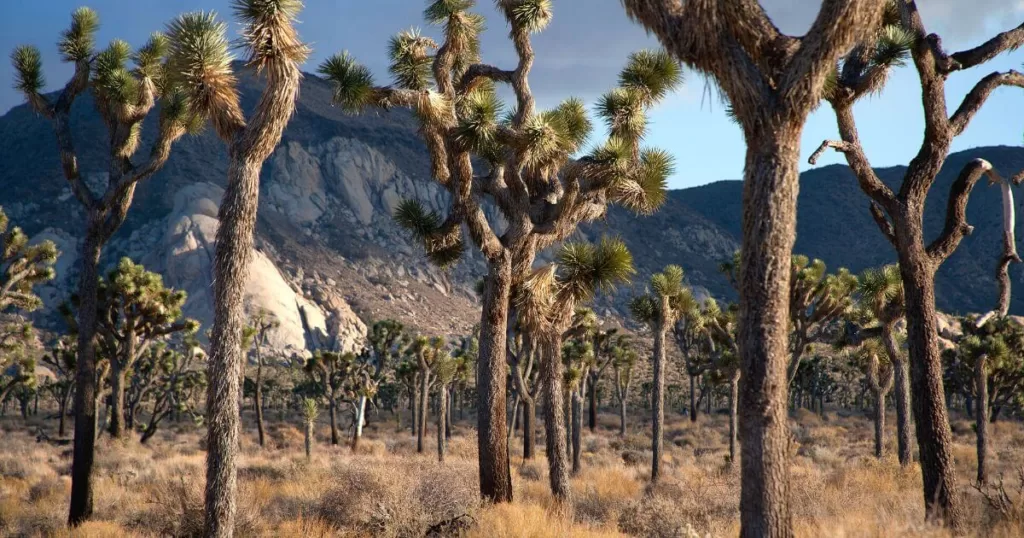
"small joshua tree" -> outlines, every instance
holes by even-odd
[[[627,409],[629,394],[633,379],[633,373],[640,356],[624,341],[610,351],[614,358],[612,364],[615,386],[615,397],[619,405],[620,425],[619,435],[623,437],[627,434]]]
[[[140,442],[144,444],[156,433],[160,422],[173,413],[175,417],[187,412],[197,424],[202,424],[203,418],[197,411],[197,400],[207,386],[207,377],[204,365],[206,354],[197,342],[192,337],[187,337],[181,342],[172,346],[154,346],[140,359],[135,368],[132,382],[141,386],[142,390],[140,397],[148,406],[150,418],[142,432]]]
[[[556,255],[554,263],[535,270],[524,282],[516,301],[517,315],[525,327],[536,339],[536,345],[542,355],[541,384],[545,399],[544,414],[550,485],[557,502],[567,506],[571,499],[564,405],[562,358],[563,340],[572,326],[577,307],[591,300],[598,291],[608,291],[620,283],[627,282],[635,272],[632,255],[621,240],[606,237],[596,244],[584,243],[568,243],[563,245]]]
[[[537,252],[569,237],[579,223],[601,217],[611,201],[643,212],[656,208],[664,199],[664,183],[672,168],[666,153],[638,148],[646,123],[643,112],[672,90],[680,80],[678,65],[663,54],[637,53],[623,76],[623,87],[607,97],[601,104],[615,136],[583,159],[570,160],[587,139],[591,126],[581,102],[570,98],[551,111],[538,112],[528,80],[535,58],[530,35],[543,29],[552,17],[550,0],[500,0],[496,5],[511,27],[510,34],[519,62],[511,71],[478,62],[483,18],[469,11],[474,0],[432,0],[423,14],[429,23],[443,26],[444,41],[440,44],[411,30],[393,38],[390,49],[395,86],[376,87],[369,72],[344,53],[324,61],[319,71],[334,83],[336,101],[353,112],[372,106],[403,106],[416,110],[431,159],[432,175],[452,197],[452,209],[447,217],[427,212],[412,200],[402,204],[396,217],[421,240],[431,260],[443,264],[455,262],[464,252],[463,225],[489,265],[483,291],[478,380],[478,428],[481,496],[497,502],[512,501],[512,490],[506,431],[506,356],[509,307],[514,288],[528,277]],[[502,107],[493,86],[496,82],[510,85],[517,103],[504,122],[499,119]],[[499,234],[485,217],[480,198],[488,198],[510,225]],[[476,162],[487,162],[489,172],[475,173]]]
[[[686,304],[692,300],[692,294],[683,284],[684,273],[680,266],[670,265],[665,268],[663,272],[651,276],[650,286],[654,293],[642,295],[634,298],[630,304],[631,313],[636,320],[649,326],[654,335],[653,366],[652,465],[651,482],[659,481],[663,444],[665,375],[666,361],[666,344],[667,334]]]
[[[376,388],[383,382],[393,359],[401,355],[401,346],[404,342],[403,331],[403,325],[396,320],[382,320],[373,324],[367,336],[367,346],[360,358],[371,366],[372,372],[368,384]],[[355,426],[352,445],[354,451],[362,437],[362,433],[366,420],[366,409],[369,395],[369,391],[361,391],[355,406]]]
[[[319,405],[315,399],[311,398],[305,398],[302,402],[302,413],[305,437],[305,455],[307,460],[311,460],[312,449],[314,442],[314,429],[317,418],[319,414]]]
[[[867,340],[860,348],[857,353],[856,361],[861,364],[866,372],[867,385],[874,397],[874,414],[875,438],[874,451],[875,457],[881,459],[884,455],[885,409],[885,400],[894,383],[894,370],[893,363],[887,359],[883,361],[880,357],[884,357],[883,352],[876,340]]]
[[[583,330],[581,334],[576,335],[565,342],[562,348],[563,361],[566,365],[565,384],[569,398],[569,437],[571,449],[572,468],[571,475],[576,476],[581,468],[581,447],[583,395],[586,393],[589,370],[593,367],[595,358],[594,349],[587,330]]]
[[[256,414],[259,447],[265,447],[264,406],[264,382],[263,378],[264,362],[264,347],[268,344],[269,334],[280,326],[280,322],[267,310],[261,309],[251,318],[249,326],[252,332],[252,348],[256,361],[256,372],[253,380],[254,386],[254,406]]]
[[[678,317],[672,325],[671,331],[677,346],[683,356],[684,369],[689,379],[690,419],[692,423],[697,421],[699,402],[696,379],[711,368],[711,355],[708,346],[709,341],[708,324],[708,319],[699,302],[694,299],[692,289],[686,288]]]
[[[622,338],[617,329],[612,328],[603,330],[599,329],[595,330],[592,338],[595,355],[594,367],[588,371],[589,407],[588,426],[592,434],[596,429],[597,423],[598,403],[597,392],[599,384],[604,374],[615,359],[613,351],[619,344],[618,340]]]
[[[164,166],[175,142],[188,132],[199,129],[202,119],[190,108],[177,78],[170,75],[167,61],[168,39],[157,32],[134,53],[126,42],[114,39],[103,52],[95,53],[95,34],[99,26],[98,14],[83,6],[73,12],[71,25],[63,34],[58,44],[63,61],[74,64],[74,73],[54,101],[41,93],[45,85],[39,50],[33,46],[18,46],[11,55],[16,73],[15,87],[22,93],[33,110],[53,123],[63,173],[76,199],[86,212],[85,235],[81,248],[78,295],[84,307],[79,311],[79,355],[75,397],[76,420],[69,524],[75,526],[90,518],[92,513],[92,473],[96,417],[95,400],[96,362],[94,348],[100,254],[104,246],[125,220],[138,183],[152,176]],[[84,180],[71,131],[70,116],[73,103],[85,90],[91,90],[98,114],[107,126],[110,140],[106,187],[102,193],[94,193]],[[151,112],[160,109],[158,134],[146,159],[137,163],[132,160],[140,146],[142,124]],[[135,68],[129,69],[126,64],[131,59]]]
[[[907,336],[915,420],[922,472],[923,499],[926,519],[960,530],[965,524],[957,487],[952,441],[944,394],[935,302],[935,273],[957,248],[964,237],[974,229],[967,223],[966,203],[975,185],[983,175],[1004,186],[1004,243],[997,274],[1002,284],[998,313],[1004,316],[1009,306],[1009,280],[1006,272],[1010,262],[1019,261],[1013,241],[1013,207],[1007,183],[984,158],[966,163],[950,190],[943,229],[935,239],[926,240],[924,232],[925,200],[946,160],[954,140],[961,135],[995,89],[1005,86],[1024,87],[1024,76],[1015,71],[994,72],[980,79],[950,116],[947,106],[946,78],[953,73],[980,66],[1004,52],[1011,51],[1024,44],[1024,26],[1001,33],[975,47],[950,54],[944,50],[940,36],[928,32],[915,0],[903,0],[889,4],[882,29],[873,28],[837,65],[830,66],[830,83],[823,93],[835,113],[840,140],[826,140],[809,160],[812,164],[828,147],[842,153],[868,199],[871,215],[897,253],[906,301]],[[909,56],[919,77],[925,126],[920,150],[907,168],[897,192],[878,178],[860,141],[853,109],[859,98],[882,90],[892,67],[903,65]],[[1018,175],[1012,183],[1019,183],[1024,176]]]
[[[65,426],[69,400],[74,389],[75,373],[75,365],[77,358],[77,351],[75,343],[71,337],[62,337],[57,339],[50,345],[48,350],[41,360],[53,373],[56,379],[47,385],[46,389],[51,393],[57,404],[59,413],[58,436],[63,438],[65,434]]]
[[[337,414],[340,403],[344,401],[356,369],[360,367],[355,354],[321,350],[314,353],[315,354],[304,362],[304,369],[307,374],[315,383],[328,402],[331,431],[331,445],[338,445],[340,441],[337,422]]]
[[[730,305],[724,309],[720,308],[715,301],[709,299],[705,304],[704,308],[707,318],[707,326],[710,331],[713,344],[715,348],[713,367],[718,376],[728,380],[729,384],[729,465],[734,466],[737,460],[738,430],[739,387],[741,372],[739,361],[739,349],[736,337],[736,318],[738,309],[736,305]]]
[[[897,325],[904,316],[904,300],[903,285],[898,265],[888,265],[881,268],[865,270],[858,278],[856,315],[858,324],[864,327],[862,331],[865,336],[874,336],[871,329],[877,329],[894,373],[894,395],[897,419],[897,431],[898,457],[901,465],[906,466],[912,463],[912,449],[910,415],[910,382],[907,358],[897,341],[898,334]]]
[[[109,350],[111,397],[111,412],[108,420],[111,436],[118,438],[127,436],[125,425],[125,407],[126,377],[137,361],[153,343],[176,333],[193,333],[198,330],[198,323],[190,319],[183,319],[182,310],[187,295],[182,291],[165,288],[160,275],[149,271],[127,258],[123,258],[115,270],[99,283],[98,290],[97,332],[104,348]],[[72,296],[72,303],[81,308],[81,300],[76,296]],[[71,324],[82,316],[66,316]]]

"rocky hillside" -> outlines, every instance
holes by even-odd
[[[315,76],[306,76],[295,117],[263,171],[257,261],[250,276],[247,305],[271,309],[283,321],[276,346],[297,349],[305,347],[297,310],[306,308],[326,332],[336,332],[351,346],[370,321],[393,316],[423,331],[446,333],[466,331],[477,319],[473,282],[485,271],[479,256],[472,256],[448,273],[428,265],[414,244],[394,224],[390,215],[400,200],[412,197],[441,212],[447,207],[447,196],[428,179],[427,158],[411,114],[401,110],[348,117],[330,105],[330,88]],[[127,254],[164,275],[169,284],[189,291],[187,313],[208,325],[212,320],[210,273],[218,204],[226,174],[227,159],[224,145],[210,132],[179,142],[166,168],[141,186],[128,220],[105,253],[106,265]],[[622,236],[636,256],[640,271],[637,284],[600,301],[601,309],[620,310],[625,298],[641,287],[649,274],[672,262],[684,266],[691,282],[722,298],[732,298],[732,291],[716,269],[739,246],[741,185],[734,180],[672,192],[665,207],[653,217],[638,218],[618,209],[580,233],[590,239],[606,232]],[[75,253],[83,215],[61,176],[51,126],[22,105],[0,118],[0,205],[31,235],[55,240],[64,254],[58,266],[58,279],[44,291],[48,307],[59,303],[73,286]],[[845,166],[828,166],[804,174],[801,181],[797,251],[855,271],[894,260],[894,255],[868,215],[866,199]],[[978,186],[967,211],[976,231],[939,273],[939,307],[952,312],[987,310],[994,299],[993,269],[1000,242],[999,190]],[[105,181],[104,132],[87,95],[74,106],[73,127],[82,168],[96,188]],[[938,232],[947,191],[961,166],[972,157],[985,157],[1007,174],[1024,167],[1024,149],[978,148],[953,156],[938,181],[929,203],[929,230]],[[243,106],[254,107],[260,82],[242,76]],[[899,182],[901,168],[879,170],[885,181]],[[1024,297],[1017,295],[1013,310],[1024,311]],[[155,126],[147,125],[143,135],[151,140]],[[1011,276],[1020,281],[1020,271],[1015,267]]]

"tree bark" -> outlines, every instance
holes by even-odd
[[[424,369],[421,373],[421,383],[419,392],[418,413],[419,417],[417,433],[417,453],[423,454],[425,447],[426,423],[428,414],[429,392],[429,373]]]
[[[263,365],[262,354],[257,352],[257,366],[255,380],[255,407],[259,446],[262,448],[265,447],[265,434],[263,408],[262,379],[262,373]]]
[[[70,390],[63,393],[59,400],[59,411],[60,415],[59,417],[58,436],[62,438],[65,436],[66,430],[66,420],[68,400],[70,396]]]
[[[788,346],[791,255],[795,238],[796,205],[799,182],[798,160],[803,118],[789,118],[784,122],[770,117],[762,129],[746,134],[747,150],[744,178],[742,258],[739,278],[740,296],[738,342],[741,353],[740,408],[741,483],[741,537],[790,537],[794,535],[790,503],[789,436],[787,405],[789,351]]]
[[[729,463],[733,468],[736,464],[736,454],[738,427],[738,408],[740,371],[736,370],[730,379],[729,418]]]
[[[536,434],[535,430],[536,412],[536,403],[534,397],[523,398],[523,454],[524,460],[532,460],[535,455]]]
[[[333,396],[329,398],[329,417],[331,432],[331,444],[336,447],[339,443],[339,437],[337,423],[337,405],[336,400]]]
[[[448,391],[447,386],[443,383],[439,383],[439,409],[437,415],[437,438],[438,460],[441,464],[445,462],[446,448],[446,438],[445,433],[448,414]]]
[[[975,378],[977,398],[976,407],[977,465],[977,485],[986,485],[988,480],[987,457],[988,440],[987,429],[989,419],[988,414],[988,386],[987,357],[983,355],[977,358],[975,369]]]
[[[418,403],[419,399],[418,392],[415,387],[411,391],[409,407],[411,411],[411,435],[416,436],[418,431],[419,409]],[[414,380],[414,385],[416,384]]]
[[[583,396],[580,390],[573,390],[572,396],[572,476],[578,474],[581,468],[581,434],[583,426],[582,416],[583,414]]]
[[[903,276],[910,362],[912,401],[923,482],[923,492],[927,520],[942,523],[954,529],[963,528],[963,515],[958,497],[951,433],[943,386],[943,371],[938,344],[938,332],[934,290],[934,267],[923,248],[921,219],[901,219],[896,228],[900,269]]]
[[[908,366],[907,359],[899,352],[894,333],[894,327],[887,325],[883,327],[883,340],[893,366],[894,380],[894,395],[897,423],[897,448],[900,465],[905,467],[911,464],[913,459],[911,452],[912,448],[910,414],[910,392]]]
[[[652,483],[657,482],[661,476],[660,472],[663,444],[664,410],[666,335],[668,328],[669,306],[666,300],[662,300],[662,309],[654,337],[653,352],[653,401],[652,424],[652,456],[651,479]]]
[[[100,222],[95,216],[91,216],[81,252],[81,261],[78,290],[79,301],[78,318],[78,356],[76,366],[76,387],[74,403],[75,425],[72,470],[72,483],[68,521],[69,526],[75,527],[91,518],[93,511],[93,482],[94,450],[97,430],[96,385],[96,360],[94,344],[98,295],[98,265],[101,252]]]
[[[111,400],[112,402],[108,426],[111,437],[119,439],[126,437],[127,433],[124,426],[125,419],[124,414],[126,371],[120,363],[120,360],[111,360]]]
[[[485,286],[482,311],[477,378],[478,406],[478,434],[480,493],[485,500],[498,503],[512,501],[513,494],[506,427],[506,347],[508,308],[511,286],[511,260],[506,251],[499,259],[491,260]]]
[[[696,376],[692,375],[689,375],[690,393],[689,397],[690,399],[690,421],[694,423],[697,421],[698,408],[698,402],[696,396]]]
[[[619,410],[620,424],[619,435],[623,437],[627,434],[627,405],[625,399],[621,399],[619,403]]]
[[[874,426],[875,431],[874,450],[875,457],[881,459],[884,455],[884,441],[885,419],[885,400],[886,392],[880,390],[875,391]]]
[[[557,501],[567,504],[571,502],[571,492],[564,417],[563,368],[561,357],[562,340],[560,335],[548,334],[542,341],[542,369],[541,374],[542,392],[545,398],[544,409],[546,451],[549,467],[549,477],[552,493]]]
[[[362,437],[365,420],[365,412],[367,401],[366,396],[360,395],[357,401],[356,408],[356,421],[354,427],[353,437],[351,446],[351,450],[355,452]]]
[[[596,431],[597,423],[598,406],[597,395],[597,391],[598,377],[595,375],[591,375],[589,381],[589,421],[588,425],[592,434]]]
[[[305,456],[308,462],[311,458],[313,441],[314,439],[314,421],[307,421],[304,428],[305,432],[304,440]]]

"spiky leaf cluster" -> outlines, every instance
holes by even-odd
[[[72,14],[72,21],[70,27],[62,33],[58,47],[64,61],[73,63],[88,60],[93,54],[95,42],[95,34],[99,27],[99,18],[96,12],[87,7],[79,7]]]
[[[551,0],[499,0],[499,2],[505,9],[511,21],[532,33],[540,32],[549,24],[553,16]]]
[[[26,312],[33,311],[43,304],[34,291],[35,287],[55,277],[54,267],[58,254],[55,244],[49,240],[30,246],[28,236],[18,227],[9,228],[9,219],[0,207],[0,313],[5,313],[11,310]]]
[[[41,55],[37,47],[26,45],[17,46],[12,52],[11,60],[15,70],[15,79],[13,87],[22,93],[29,95],[38,93],[45,85],[45,79],[42,73]]]
[[[333,100],[342,107],[346,113],[355,114],[374,103],[374,81],[369,69],[357,63],[351,55],[346,51],[329,57],[318,67],[318,73],[325,77],[332,84],[334,93]]]
[[[427,211],[418,200],[407,199],[402,201],[396,209],[394,216],[396,223],[412,233],[415,238],[422,243],[430,259],[438,266],[445,267],[452,265],[460,259],[464,250],[464,246],[457,228],[446,229],[439,214],[433,211]]]
[[[309,48],[300,40],[293,23],[303,7],[302,0],[234,0],[232,8],[236,16],[243,24],[241,47],[245,50],[248,65],[255,67],[258,71],[266,68],[274,62],[283,62],[297,65],[304,62],[309,53]]]
[[[667,94],[682,83],[683,76],[680,64],[665,51],[642,50],[631,54],[626,67],[621,72],[619,78],[620,86],[625,89],[641,92],[648,103],[663,99]]]
[[[431,69],[433,61],[431,51],[437,48],[437,43],[431,38],[421,35],[416,28],[401,32],[390,39],[389,46],[390,70],[396,87],[418,91],[426,90],[431,85]]]
[[[174,82],[186,92],[190,111],[195,114],[205,116],[213,111],[238,110],[237,80],[231,67],[232,58],[226,33],[226,24],[217,20],[215,13],[199,11],[182,14],[168,24],[166,33],[169,44],[168,73],[174,78]]]

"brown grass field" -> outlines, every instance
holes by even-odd
[[[574,505],[570,515],[555,509],[548,489],[544,453],[531,462],[522,461],[520,440],[512,440],[515,500],[511,505],[483,506],[477,499],[475,433],[467,420],[456,424],[446,464],[436,463],[436,439],[432,434],[428,452],[418,456],[408,428],[396,432],[395,420],[384,414],[374,416],[357,453],[344,446],[330,447],[328,429],[321,416],[312,461],[304,459],[302,429],[296,424],[270,421],[267,449],[257,446],[251,417],[246,416],[241,458],[238,536],[379,537],[463,536],[472,537],[592,537],[631,536],[674,537],[735,536],[738,532],[739,473],[726,465],[726,419],[704,416],[696,425],[679,415],[669,415],[666,431],[666,479],[654,489],[647,486],[649,475],[649,435],[639,429],[643,417],[634,415],[634,432],[622,439],[617,434],[617,416],[601,415],[597,433],[584,432],[583,470],[574,480]],[[93,538],[131,536],[200,536],[204,474],[203,429],[191,424],[170,424],[144,447],[136,442],[114,442],[104,435],[98,446],[95,520],[72,532],[64,528],[70,484],[70,448],[36,442],[36,426],[56,430],[51,422],[9,416],[0,420],[0,536],[68,536]],[[946,533],[924,526],[919,467],[901,470],[893,455],[879,462],[872,457],[872,424],[864,415],[827,413],[824,418],[801,410],[793,418],[792,501],[797,535],[805,537],[939,537]],[[1019,499],[1018,468],[1024,464],[1024,426],[1004,421],[993,425],[993,477],[1005,476],[1006,507],[992,505],[998,488],[983,493],[971,486],[976,458],[971,423],[960,419],[953,424],[957,465],[974,535],[994,538],[1024,535],[1024,501]]]

